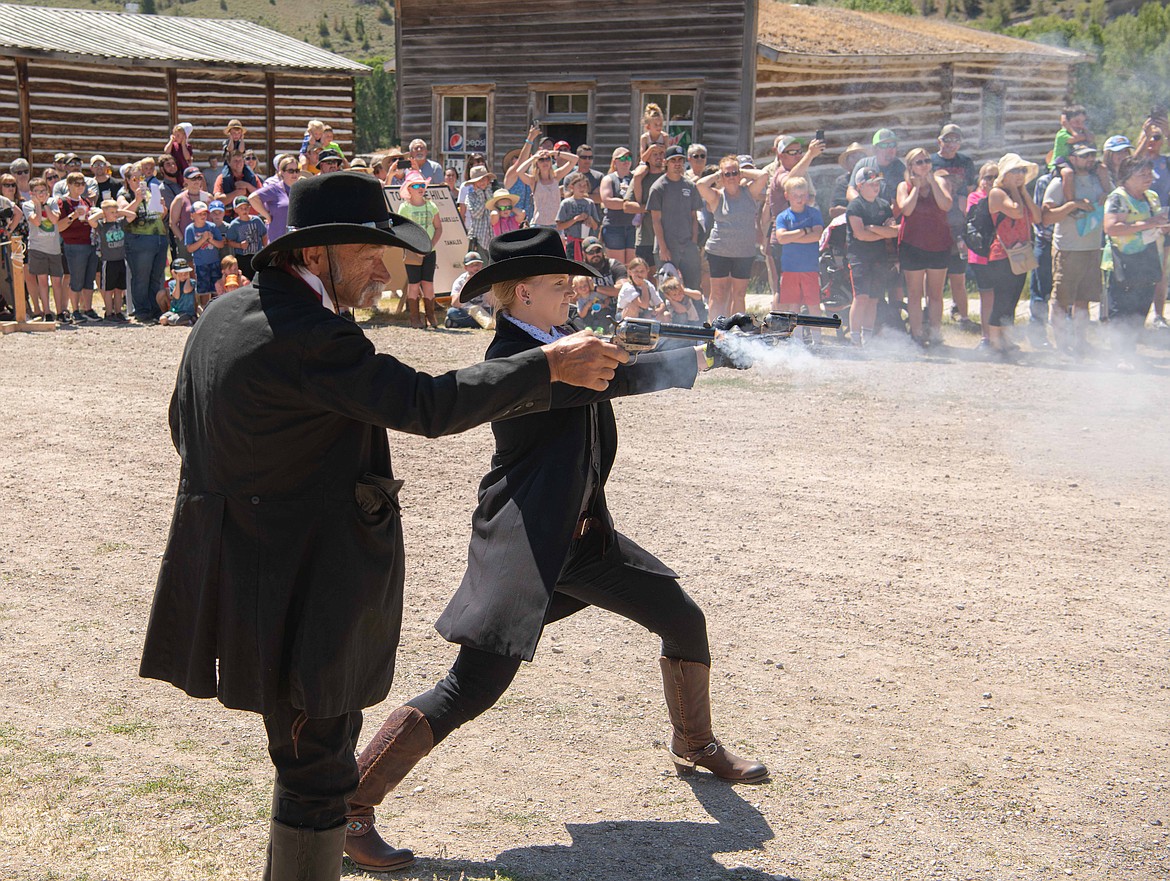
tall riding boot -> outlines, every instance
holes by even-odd
[[[435,310],[435,300],[432,298],[423,298],[423,305],[425,312],[426,323],[437,330],[440,326],[437,320]]]
[[[273,819],[270,824],[270,835],[263,881],[339,881],[341,875],[342,849],[346,834],[345,825],[324,831],[289,826]]]
[[[415,857],[409,849],[394,849],[382,840],[374,826],[375,808],[384,798],[434,746],[433,735],[425,715],[414,707],[404,705],[392,713],[358,758],[360,780],[356,791],[349,801],[344,851],[358,867],[368,871],[381,872],[391,871],[411,864]]]
[[[406,301],[406,308],[411,328],[420,328],[425,327],[420,312],[420,304],[417,298],[412,299],[408,298]]]
[[[719,778],[734,782],[756,783],[766,779],[769,770],[762,764],[742,759],[726,750],[712,733],[709,681],[710,667],[704,664],[672,658],[660,657],[667,708],[673,727],[673,733],[669,749],[679,776],[688,776],[694,773],[695,765],[706,768]]]

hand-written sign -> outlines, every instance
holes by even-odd
[[[435,248],[437,258],[434,285],[436,294],[449,294],[456,278],[464,271],[463,260],[469,246],[467,233],[449,188],[442,184],[432,184],[427,187],[427,196],[438,208],[442,230]],[[398,291],[406,291],[406,274],[402,259],[402,249],[390,249],[386,262],[392,274],[390,289]],[[403,200],[397,187],[384,189],[391,211],[396,213]]]

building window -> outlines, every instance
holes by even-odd
[[[685,149],[696,140],[695,127],[697,93],[693,91],[679,92],[665,92],[644,91],[642,95],[642,111],[648,103],[656,103],[662,110],[666,121],[664,129],[669,136],[675,139],[677,144]],[[643,130],[639,116],[639,133]]]
[[[981,113],[981,138],[980,147],[994,147],[1003,145],[1004,139],[1004,117],[1005,91],[1003,83],[999,82],[985,84],[982,90]]]
[[[488,109],[489,99],[487,95],[447,95],[442,97],[442,141],[439,152],[444,156],[444,165],[453,165],[461,169],[468,155],[472,153],[488,153]]]
[[[536,95],[533,102],[534,118],[538,120],[544,135],[554,141],[566,141],[572,150],[585,143],[590,143],[590,117],[592,94],[587,87],[569,86],[560,88],[547,86],[547,90]]]

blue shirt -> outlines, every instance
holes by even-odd
[[[170,311],[177,314],[195,315],[195,285],[193,279],[189,279],[182,290],[178,290],[178,282],[173,278],[168,283],[170,302]]]
[[[787,243],[782,244],[781,272],[819,272],[819,242]],[[777,216],[776,225],[777,232],[801,230],[824,225],[822,214],[816,206],[808,205],[799,213],[794,212],[790,206]]]
[[[215,264],[219,264],[221,257],[219,250],[224,240],[224,234],[215,224],[208,222],[202,227],[198,227],[193,223],[187,226],[184,237],[185,243],[191,254],[193,265],[200,266]],[[210,231],[212,233],[214,246],[201,248],[194,251],[190,251],[197,238]]]
[[[226,239],[233,242],[246,244],[246,248],[240,253],[252,255],[257,253],[262,248],[263,238],[267,231],[266,224],[259,218],[253,217],[245,221],[239,218],[232,221],[228,226],[226,232]]]

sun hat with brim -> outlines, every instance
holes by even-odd
[[[429,180],[423,175],[415,170],[410,170],[406,175],[399,189],[400,198],[404,201],[409,201],[409,192],[411,185],[420,183],[429,184]]]
[[[858,159],[868,155],[868,151],[863,145],[858,142],[853,142],[846,148],[838,158],[838,165],[848,170],[852,169]]]
[[[999,171],[999,175],[1001,179],[1011,172],[1021,170],[1025,171],[1025,182],[1030,182],[1039,174],[1039,167],[1036,163],[1025,160],[1016,153],[1007,153],[996,163]]]
[[[484,166],[478,165],[472,167],[469,172],[466,182],[474,184],[492,176],[491,172]]]
[[[239,119],[231,119],[225,127],[224,132],[225,135],[230,135],[231,128],[240,128],[245,135],[248,131]]]
[[[563,240],[554,228],[532,227],[506,232],[493,239],[489,246],[490,263],[471,278],[461,291],[460,298],[465,301],[485,293],[496,283],[544,275],[584,275],[601,278],[601,274],[588,264],[566,258]]]
[[[391,213],[378,178],[360,172],[341,171],[331,174],[303,178],[292,186],[289,198],[288,231],[253,256],[253,267],[265,269],[276,252],[318,246],[349,244],[369,244],[391,246],[425,254],[431,250],[431,238],[424,229],[401,215]]]
[[[507,200],[513,203],[513,208],[519,200],[517,196],[508,190],[502,188],[494,191],[492,197],[487,200],[485,207],[489,210],[493,210],[499,202]]]
[[[1072,148],[1070,155],[1077,157],[1082,157],[1097,156],[1097,149],[1089,144],[1079,144]]]

